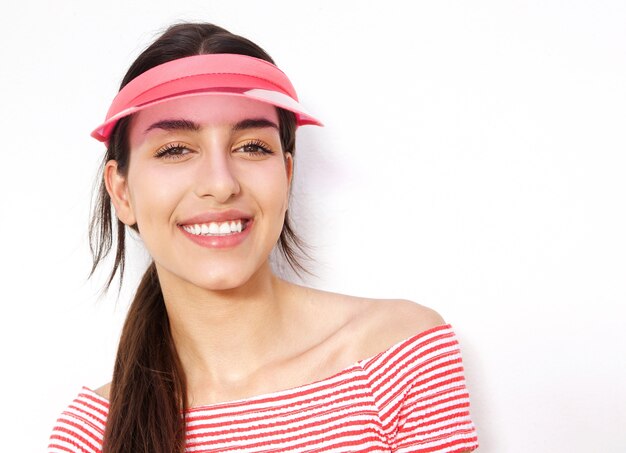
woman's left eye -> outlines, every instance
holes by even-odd
[[[255,141],[248,142],[234,149],[237,152],[241,152],[249,155],[258,156],[273,154],[273,152],[268,145],[263,142],[257,140],[253,140]]]

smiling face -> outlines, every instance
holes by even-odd
[[[120,220],[129,226],[136,223],[143,241],[155,262],[162,285],[165,280],[171,285],[189,285],[212,290],[232,289],[243,285],[262,269],[267,270],[269,254],[280,236],[287,207],[292,170],[291,155],[282,151],[278,126],[279,122],[276,108],[268,104],[236,96],[210,95],[175,99],[142,110],[133,117],[129,130],[130,161],[126,177],[117,173],[115,161],[109,161],[105,170],[105,181]]]

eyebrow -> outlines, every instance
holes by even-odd
[[[145,134],[154,129],[161,129],[167,131],[174,131],[179,130],[197,132],[201,129],[200,125],[190,120],[182,119],[166,119],[155,122],[144,131]],[[249,119],[245,119],[236,123],[232,127],[232,131],[239,131],[248,129],[263,128],[274,128],[279,131],[279,126],[274,122],[264,118],[251,118]]]
[[[166,119],[154,123],[147,128],[144,132],[145,134],[154,129],[161,129],[166,131],[179,130],[193,131],[196,132],[200,130],[200,126],[196,123],[192,121],[183,119]]]
[[[266,128],[270,127],[279,130],[279,126],[275,123],[267,119],[263,118],[253,118],[251,119],[247,119],[240,121],[233,125],[232,131],[239,131],[247,129],[262,128]]]

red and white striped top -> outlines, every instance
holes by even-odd
[[[475,429],[469,415],[469,396],[466,389],[459,346],[451,327],[445,325],[433,328],[400,342],[375,356],[360,361],[329,378],[294,388],[235,401],[191,408],[187,413],[187,452],[458,452],[473,450],[478,446]],[[82,391],[58,419],[50,439],[48,453],[69,452],[93,453],[101,452],[109,401],[84,386]]]

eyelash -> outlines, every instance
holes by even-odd
[[[154,155],[154,157],[159,158],[177,159],[182,157],[184,155],[180,153],[185,150],[190,150],[187,146],[177,143],[173,143],[165,146],[157,151]],[[172,151],[176,150],[176,153],[172,153]]]
[[[189,148],[185,145],[178,143],[173,143],[165,146],[157,151],[153,156],[157,158],[178,159],[187,154],[181,154],[185,150],[189,151]],[[236,148],[236,150],[241,150],[252,147],[257,149],[254,151],[244,152],[247,154],[255,156],[268,155],[275,153],[263,142],[259,140],[252,140]]]
[[[244,149],[248,147],[253,147],[257,149],[256,151],[247,152],[246,154],[257,156],[273,154],[273,151],[269,148],[267,144],[259,140],[252,140],[242,145],[237,148],[239,150]]]

